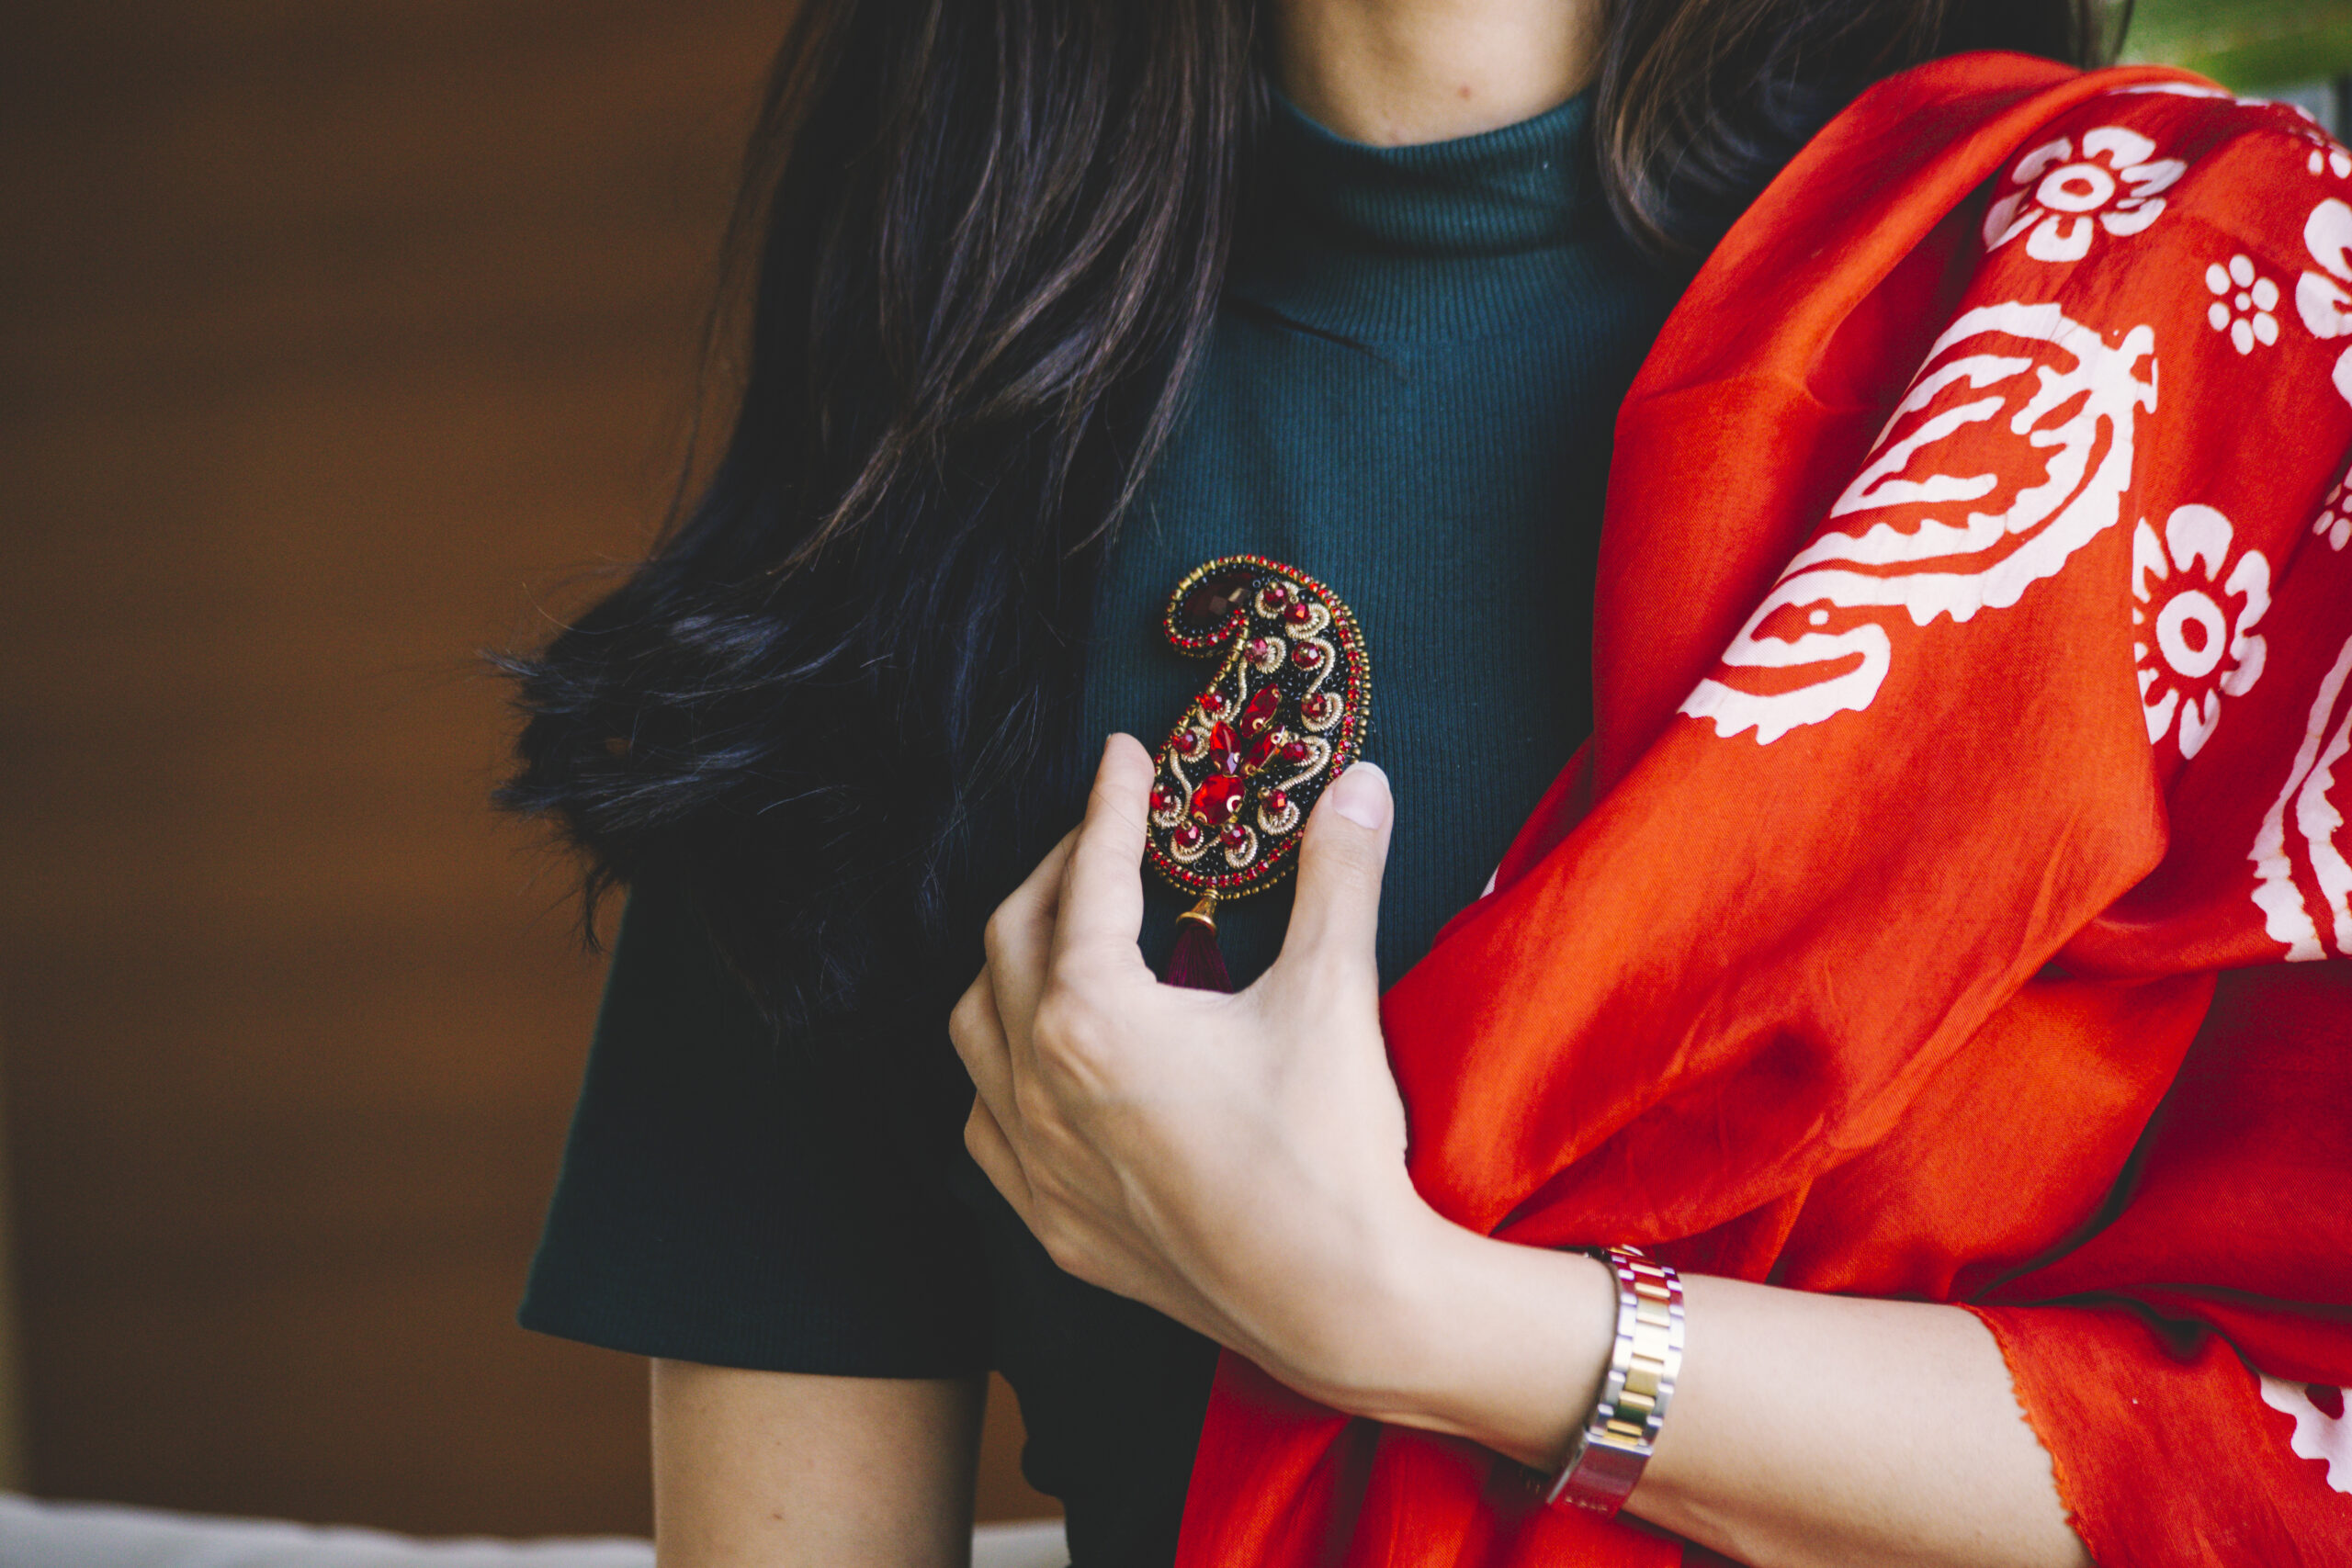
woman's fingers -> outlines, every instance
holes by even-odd
[[[1380,890],[1395,812],[1385,774],[1374,764],[1360,761],[1348,768],[1317,802],[1301,842],[1297,889],[1278,966],[1320,974],[1357,967],[1376,976],[1375,943]]]
[[[986,1177],[1028,1226],[1035,1230],[1035,1199],[1027,1176],[1017,1155],[984,1096],[978,1097],[967,1118],[965,1138],[967,1150]]]
[[[1015,891],[992,913],[984,932],[989,980],[997,1021],[1014,1049],[1023,1051],[1046,971],[1067,864],[1079,834],[1074,830],[1061,840]]]
[[[996,1007],[991,971],[985,968],[962,996],[950,1014],[949,1028],[951,1042],[975,1086],[978,1103],[1000,1120],[1013,1113],[1013,1078],[1009,1043]]]
[[[1035,1225],[1033,1189],[1015,1146],[1006,1132],[1006,1120],[1016,1116],[1012,1064],[1007,1041],[994,1004],[990,972],[984,968],[950,1013],[950,1038],[975,1086],[976,1097],[967,1121],[965,1143],[977,1165],[1027,1224]]]
[[[1115,733],[1108,738],[1082,822],[1069,859],[1054,936],[1053,957],[1057,964],[1075,955],[1143,968],[1137,943],[1143,911],[1142,871],[1148,794],[1155,769],[1150,757],[1133,737]]]

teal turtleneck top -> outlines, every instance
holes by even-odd
[[[1398,812],[1379,918],[1383,980],[1409,968],[1449,917],[1476,896],[1521,822],[1589,728],[1589,611],[1603,491],[1616,408],[1674,298],[1675,285],[1624,244],[1594,186],[1586,97],[1521,124],[1457,141],[1384,150],[1347,142],[1279,104],[1262,146],[1266,197],[1243,240],[1184,416],[1105,557],[1079,718],[1086,740],[1122,728],[1157,746],[1207,672],[1161,641],[1159,612],[1185,571],[1219,554],[1267,555],[1321,579],[1351,604],[1365,631],[1375,693],[1367,751],[1392,777]],[[773,1037],[680,910],[650,885],[636,891],[616,947],[575,1124],[521,1315],[527,1326],[624,1350],[731,1366],[844,1375],[941,1376],[1000,1368],[1019,1394],[1029,1436],[1024,1472],[1066,1504],[1075,1568],[1143,1568],[1170,1562],[1216,1349],[1164,1317],[1061,1274],[963,1155],[959,1130],[971,1093],[944,1036],[945,1008],[970,973],[944,976],[938,1005],[877,1021],[861,1050]],[[1069,792],[1048,792],[1015,811],[1009,854],[964,891],[974,925],[1076,815]],[[1260,973],[1279,947],[1289,896],[1280,889],[1220,911],[1222,943],[1238,984]],[[1150,877],[1147,953],[1160,959],[1184,900]]]
[[[1519,825],[1589,726],[1589,618],[1598,525],[1616,409],[1672,294],[1618,239],[1588,164],[1586,97],[1530,121],[1464,141],[1384,150],[1344,141],[1283,105],[1268,149],[1279,170],[1274,211],[1243,249],[1186,423],[1124,528],[1104,573],[1083,711],[1083,734],[1125,728],[1157,748],[1207,671],[1164,645],[1159,617],[1174,585],[1191,567],[1226,553],[1265,555],[1321,579],[1352,607],[1365,630],[1374,694],[1367,754],[1391,775],[1397,812],[1381,915],[1381,972],[1391,982],[1424,953],[1440,925],[1476,897]],[[1288,907],[1280,891],[1221,909],[1219,930],[1238,983],[1272,960]],[[1154,877],[1154,931],[1162,937],[1185,901]]]

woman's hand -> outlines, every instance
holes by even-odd
[[[1470,1437],[1541,1467],[1555,1461],[1596,1393],[1615,1315],[1609,1273],[1592,1259],[1497,1243],[1442,1220],[1416,1192],[1407,1173],[1405,1117],[1380,1031],[1374,936],[1393,808],[1385,774],[1361,762],[1336,780],[1308,819],[1289,929],[1277,962],[1247,990],[1228,996],[1159,985],[1138,953],[1146,805],[1154,767],[1136,740],[1110,738],[1083,823],[998,911],[988,928],[988,965],[956,1008],[950,1032],[978,1091],[966,1134],[974,1157],[1064,1269],[1182,1320],[1317,1401],[1355,1414]]]
[[[1064,1269],[1151,1305],[1238,1350],[1310,1395],[1358,1408],[1394,1351],[1397,1313],[1442,1225],[1421,1201],[1405,1173],[1405,1116],[1382,1044],[1374,940],[1393,807],[1385,775],[1364,763],[1349,769],[1323,795],[1305,831],[1292,921],[1278,962],[1249,989],[1228,996],[1159,985],[1137,951],[1150,758],[1134,739],[1117,734],[1107,744],[1084,821],[997,912],[987,930],[988,965],[955,1010],[950,1032],[978,1091],[966,1135],[974,1157]]]
[[[1592,1258],[1498,1241],[1452,1225],[1422,1202],[1405,1172],[1405,1118],[1380,1034],[1373,938],[1392,807],[1385,777],[1361,763],[1334,783],[1308,822],[1292,922],[1279,961],[1250,989],[1230,997],[1159,986],[1138,954],[1145,807],[1153,765],[1136,741],[1112,737],[1082,824],[998,911],[988,931],[989,965],[956,1008],[951,1032],[979,1092],[966,1134],[975,1157],[1063,1269],[1186,1322],[1320,1403],[1356,1414],[1470,1438],[1540,1469],[1555,1464],[1595,1400],[1616,1320],[1614,1282]],[[1958,1307],[1852,1300],[1715,1279],[1687,1278],[1689,1345],[1672,1412],[1628,1511],[1744,1562],[1808,1568],[1858,1562],[1996,1568],[2078,1568],[2088,1560],[2065,1521],[2048,1458],[2020,1416],[1998,1348],[1978,1322]]]

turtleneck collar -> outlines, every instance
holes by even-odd
[[[1534,118],[1476,136],[1412,146],[1377,147],[1340,138],[1278,96],[1261,152],[1267,178],[1257,228],[1236,258],[1231,293],[1310,329],[1374,343],[1460,336],[1498,328],[1534,303],[1532,294],[1556,293],[1574,249],[1609,228],[1589,148],[1591,96],[1589,91]]]
[[[1351,250],[1428,256],[1502,254],[1566,243],[1574,239],[1592,181],[1586,144],[1592,96],[1589,91],[1533,118],[1470,137],[1431,143],[1385,148],[1351,141],[1329,130],[1278,95],[1265,146],[1284,212],[1291,220],[1318,228],[1325,242]]]

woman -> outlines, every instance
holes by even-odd
[[[2052,6],[1276,3],[809,8],[776,74],[746,219],[765,226],[742,411],[709,492],[653,560],[528,668],[522,807],[553,811],[632,897],[580,1118],[524,1316],[533,1325],[652,1355],[661,1534],[676,1560],[953,1561],[967,1509],[978,1369],[999,1364],[1023,1396],[1032,1479],[1064,1498],[1079,1564],[1171,1561],[1248,1561],[1650,1562],[1659,1538],[1521,1505],[1499,1456],[1561,1475],[1561,1493],[1746,1562],[2069,1562],[2141,1553],[2105,1472],[2048,1390],[2061,1346],[2111,1394],[2142,1371],[2109,1312],[1991,1302],[2097,1214],[2214,996],[2210,968],[2276,953],[2142,961],[2101,922],[2156,864],[2147,757],[2101,751],[2124,679],[1969,744],[1967,789],[1937,783],[1932,746],[1825,758],[1917,808],[1878,836],[1814,807],[1786,759],[1933,700],[1920,670],[2000,699],[2024,677],[1996,656],[1925,651],[1869,605],[1905,607],[1928,641],[2014,604],[2039,629],[2068,554],[2126,557],[2167,649],[2199,611],[2147,596],[2196,564],[2233,612],[2179,659],[2259,715],[2248,558],[2185,502],[2138,544],[2118,523],[2152,371],[2050,305],[1971,304],[1970,282],[2155,221],[2162,171],[2119,114],[2033,145],[2101,86],[2014,62],[1904,78],[1843,118],[1715,254],[1645,368],[1618,438],[1610,550],[1598,552],[1610,423],[1682,276],[1801,141],[1875,76],[1971,47],[2081,56],[2090,21]],[[1346,770],[1306,819],[1297,888],[1215,911],[1241,995],[1183,994],[1149,981],[1189,900],[1137,870],[1171,773],[1114,737],[1072,840],[1088,738],[1216,713],[1154,624],[1189,570],[1237,554],[1284,564],[1253,581],[1351,611],[1381,679],[1372,767]],[[2026,1224],[1996,1236],[1982,1185],[1907,1240],[1894,1221],[2000,1081],[1943,1070],[2012,1051],[2023,1074],[2054,1039],[2159,1041],[2100,1081],[2050,1065],[2085,1135]],[[1823,514],[1986,493],[1965,468],[1920,488],[1899,459],[1989,415],[1937,399],[2020,384],[2016,431],[2055,454],[1999,514],[2023,540],[1948,604],[1949,571],[1901,569],[1945,524],[1823,537],[1783,573]],[[1662,1242],[1687,1291],[1690,1366],[1620,1471],[1583,1432],[1624,1381],[1611,1269],[1563,1247]],[[2333,1489],[2281,1441],[2274,1524],[2320,1562]],[[2223,1388],[2209,1344],[2166,1411],[2267,1420],[2249,1374]],[[2273,478],[2300,533],[2344,441],[2318,425]],[[1954,958],[1885,910],[1929,866]],[[2211,732],[2221,695],[2187,688],[2173,770]],[[1671,481],[1702,472],[1731,501],[1712,540]],[[2000,750],[2020,733],[2089,745],[2081,799],[2058,753]],[[2041,894],[1996,916],[1955,867]],[[1989,869],[2020,825],[2048,845],[2021,877]],[[2307,1336],[2276,1364],[2299,1380],[2336,1366]],[[2268,314],[2223,258],[2225,317]],[[2152,1307],[2143,1280],[2091,1273],[2077,1283]],[[1932,1280],[1875,1258],[1949,1255]],[[1792,454],[1778,490],[1738,475]],[[1544,787],[1598,719],[1582,767]]]

